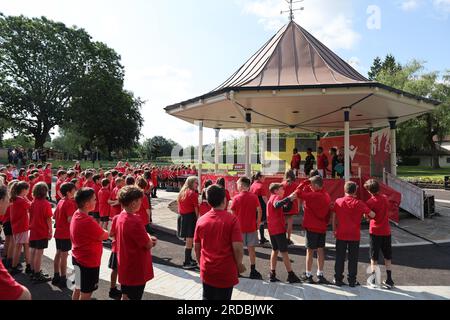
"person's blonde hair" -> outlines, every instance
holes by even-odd
[[[198,178],[194,176],[190,176],[192,177],[188,177],[185,183],[179,193],[177,201],[179,202],[184,200],[186,197],[187,192],[189,189],[193,191],[195,191],[194,187],[194,183],[199,180],[198,179]]]
[[[285,172],[285,181],[290,182],[295,182],[296,178],[295,174],[293,170],[290,169]]]

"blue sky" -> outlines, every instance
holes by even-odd
[[[197,139],[196,127],[166,115],[163,107],[208,92],[226,79],[271,37],[288,20],[286,15],[280,15],[280,10],[288,8],[284,0],[130,0],[80,0],[76,1],[56,0],[0,0],[0,12],[10,15],[42,16],[86,29],[95,39],[104,42],[121,54],[126,71],[126,87],[147,101],[142,110],[145,122],[142,133],[144,138],[161,135],[171,138],[185,146],[196,143]],[[425,61],[427,70],[450,70],[450,0],[305,0],[302,5],[306,10],[296,13],[296,21],[366,76],[375,56],[384,56],[391,52],[400,62],[405,63],[414,58]],[[208,130],[205,135],[205,143],[214,142],[214,133]],[[222,136],[237,135],[229,132]]]

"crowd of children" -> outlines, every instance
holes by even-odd
[[[265,191],[263,174],[257,173],[252,180],[242,176],[237,183],[239,193],[231,199],[223,178],[205,183],[199,202],[199,184],[195,167],[176,166],[159,168],[148,165],[131,166],[120,162],[110,171],[89,169],[84,171],[78,163],[69,170],[57,169],[55,189],[56,208],[52,214],[52,165],[30,165],[27,170],[21,169],[16,178],[8,170],[0,172],[0,196],[8,185],[7,200],[8,204],[0,212],[0,218],[5,236],[4,257],[0,269],[0,286],[9,285],[15,288],[7,298],[15,299],[30,294],[22,287],[14,284],[13,279],[5,276],[6,268],[11,276],[25,271],[34,283],[48,282],[65,289],[67,285],[67,261],[70,250],[75,271],[75,289],[72,296],[74,300],[90,299],[98,284],[103,245],[110,244],[112,248],[108,266],[111,270],[111,282],[110,297],[114,299],[141,299],[146,282],[153,278],[151,249],[158,241],[152,235],[151,199],[155,197],[157,188],[174,187],[184,181],[178,196],[178,237],[185,239],[184,261],[183,268],[188,269],[200,268],[205,299],[230,299],[232,289],[245,269],[242,263],[244,247],[248,249],[251,268],[249,278],[259,280],[264,278],[256,269],[256,247],[269,241],[264,237],[266,224],[272,247],[269,280],[277,283],[276,265],[280,252],[287,272],[289,283],[330,284],[324,275],[326,232],[331,223],[336,240],[336,253],[334,285],[344,286],[343,276],[345,259],[348,251],[348,282],[351,287],[358,285],[357,274],[361,218],[370,219],[370,255],[372,271],[376,270],[380,250],[384,255],[387,272],[386,286],[393,287],[391,268],[392,249],[389,224],[390,204],[386,197],[380,193],[380,186],[376,180],[368,180],[363,187],[372,195],[366,203],[357,198],[357,185],[349,181],[345,186],[345,196],[333,202],[324,187],[322,177],[314,173],[311,178],[297,185],[295,171],[288,171],[283,182],[271,184]],[[303,226],[306,233],[306,270],[299,278],[293,270],[288,252],[292,242],[293,218],[302,209],[304,213]],[[57,251],[54,258],[54,273],[52,278],[41,270],[43,252],[54,237]],[[312,267],[315,253],[317,257],[317,282],[313,278]],[[25,270],[20,262],[22,252],[26,263]],[[370,278],[370,284],[375,285],[375,276]],[[194,249],[197,261],[191,257]]]

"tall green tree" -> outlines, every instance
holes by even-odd
[[[383,72],[390,73],[395,73],[399,72],[402,68],[401,64],[397,62],[394,56],[390,54],[388,54],[383,61],[379,56],[375,58],[372,66],[369,72],[368,71],[369,80],[376,80],[378,75],[383,71]]]
[[[150,139],[146,139],[143,143],[143,150],[148,160],[154,160],[159,157],[166,157],[171,156],[172,151],[174,147],[179,146],[176,142],[170,139],[167,139],[161,136],[156,136]]]

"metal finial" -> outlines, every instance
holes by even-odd
[[[289,5],[289,10],[283,11],[281,11],[281,14],[288,13],[289,13],[289,21],[293,21],[295,17],[294,16],[294,11],[300,11],[304,10],[304,7],[296,8],[294,8],[294,4],[297,3],[303,2],[305,0],[292,1],[294,0],[285,0]]]

